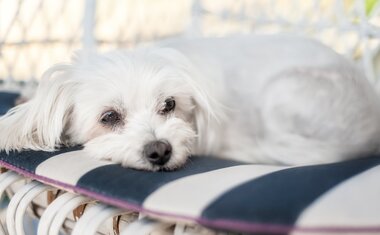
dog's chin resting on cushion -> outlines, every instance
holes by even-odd
[[[349,159],[377,151],[380,144],[380,109],[379,98],[363,74],[348,61],[328,48],[313,40],[284,35],[258,36],[251,35],[209,39],[193,39],[162,43],[158,46],[130,51],[115,51],[103,54],[94,54],[84,57],[79,54],[68,64],[55,65],[45,72],[35,96],[31,100],[12,109],[0,119],[0,149],[7,151],[27,149],[53,151],[61,146],[84,145],[84,154],[99,159],[106,159],[132,168],[150,170],[173,170],[183,165],[190,155],[211,155],[254,163],[292,165],[327,163]]]

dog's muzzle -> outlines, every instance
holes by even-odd
[[[168,141],[164,140],[157,140],[159,141],[154,141],[150,142],[144,146],[144,148],[143,153],[145,158],[150,162],[155,165],[163,166],[165,164],[169,161],[172,153],[172,147]]]

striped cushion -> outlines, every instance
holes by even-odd
[[[184,220],[196,222],[209,227],[230,231],[267,233],[326,234],[345,232],[380,233],[380,155],[339,163],[299,167],[286,167],[244,164],[239,162],[203,157],[194,157],[182,169],[172,172],[147,172],[124,168],[119,165],[104,161],[95,160],[84,154],[80,146],[52,153],[35,151],[13,152],[8,155],[0,151],[0,164],[27,176],[64,189],[77,192],[116,206],[174,220]]]
[[[15,104],[16,100],[19,96],[19,94],[18,93],[10,92],[0,92],[0,115],[2,115],[6,113],[8,109],[9,109]]]

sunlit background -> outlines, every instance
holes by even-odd
[[[368,78],[373,82],[380,80],[380,0],[186,0],[39,0],[0,0],[0,76],[2,88],[11,88],[22,81],[27,84],[35,82],[48,67],[55,63],[69,60],[74,51],[82,48],[101,51],[117,48],[130,48],[142,43],[151,43],[167,37],[219,37],[234,33],[248,33],[252,32],[263,33],[288,32],[315,37],[334,48],[335,50],[352,58],[365,70]]]

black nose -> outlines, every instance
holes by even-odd
[[[156,141],[153,141],[145,145],[144,148],[143,152],[146,159],[153,164],[157,165],[161,165],[161,166],[168,162],[171,156],[172,150],[172,148],[169,142],[165,140],[160,140]]]

